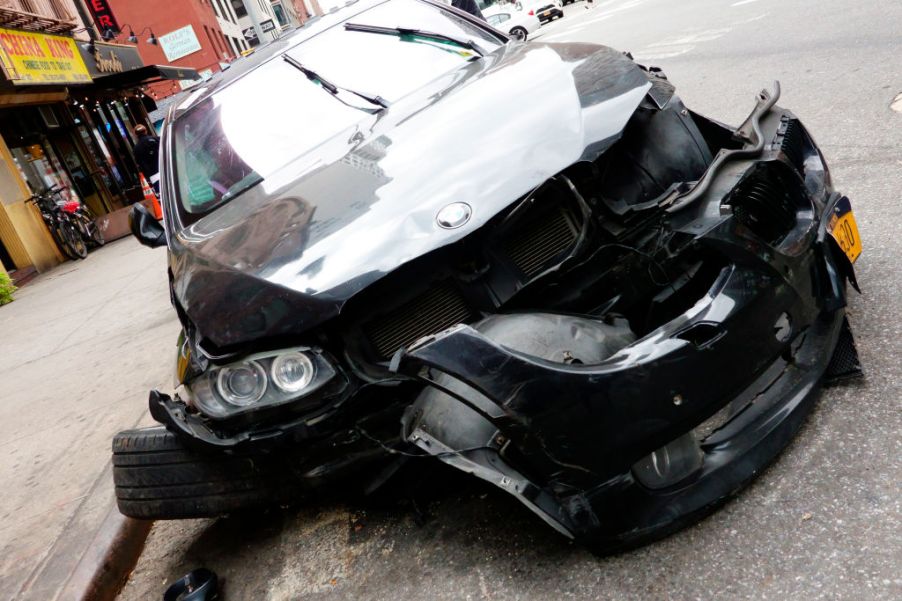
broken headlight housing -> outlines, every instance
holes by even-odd
[[[229,364],[211,367],[186,384],[191,404],[200,412],[211,418],[227,418],[257,410],[295,402],[310,395],[332,379],[336,372],[330,362],[319,349],[300,347],[280,351],[253,355]]]

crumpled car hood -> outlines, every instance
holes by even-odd
[[[298,334],[337,314],[349,298],[399,266],[468,235],[538,185],[580,159],[594,159],[620,137],[621,132],[650,87],[647,77],[632,61],[612,49],[590,44],[535,44],[507,46],[442,78],[375,117],[363,112],[358,126],[323,142],[316,150],[290,163],[278,173],[170,238],[170,265],[175,300],[201,336],[219,347],[232,347],[258,339]],[[456,229],[441,229],[435,219],[439,210],[452,202],[466,202],[473,208],[470,222]]]

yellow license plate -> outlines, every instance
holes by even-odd
[[[856,221],[854,217],[849,199],[844,197],[837,204],[828,224],[828,231],[838,244],[853,264],[862,252],[862,245]]]
[[[551,12],[549,11],[544,11],[539,14],[540,17],[546,17],[550,16]]]

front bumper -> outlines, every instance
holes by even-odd
[[[839,340],[852,344],[844,314],[846,280],[852,267],[821,226],[813,227],[808,248],[788,254],[769,252],[731,231],[713,229],[707,234],[732,260],[710,290],[692,309],[605,360],[591,365],[557,363],[514,349],[503,339],[491,339],[474,326],[458,326],[418,343],[400,359],[399,370],[427,381],[436,393],[425,394],[405,414],[406,439],[452,465],[487,480],[510,492],[557,530],[604,553],[640,544],[681,528],[736,492],[784,448],[812,408]],[[700,466],[677,482],[652,489],[637,478],[636,463],[694,431],[699,439]],[[818,222],[823,223],[841,198],[833,195]]]

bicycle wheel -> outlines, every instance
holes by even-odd
[[[63,221],[59,225],[67,247],[72,251],[70,255],[73,259],[78,258],[83,259],[87,256],[88,252],[87,246],[81,234],[75,226],[69,221]]]
[[[91,238],[95,246],[99,247],[105,245],[105,239],[103,234],[98,225],[95,221],[90,221],[89,226],[89,230],[91,234]]]
[[[74,215],[74,218],[78,220],[79,230],[84,240],[90,247],[95,248],[104,245],[105,241],[104,237],[102,233],[94,220],[87,215],[79,212]]]
[[[76,259],[77,257],[69,247],[64,234],[61,222],[56,221],[54,222],[48,222],[47,225],[53,239],[62,254],[71,259]]]

